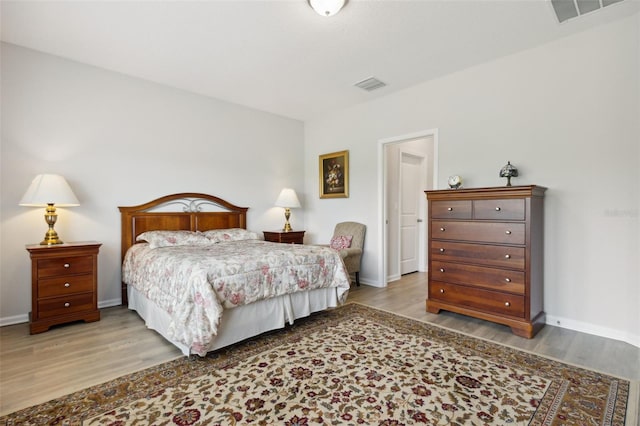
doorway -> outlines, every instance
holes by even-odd
[[[382,198],[382,263],[383,287],[389,282],[398,280],[405,274],[417,271],[424,272],[427,267],[427,256],[426,197],[423,191],[436,188],[437,164],[437,129],[419,133],[381,140],[382,170],[381,188]]]

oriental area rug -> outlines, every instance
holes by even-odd
[[[0,419],[0,424],[15,425],[265,425],[412,425],[626,425],[635,417],[637,397],[629,397],[635,383],[576,367],[358,304],[349,304],[339,308],[316,314],[293,325],[210,354],[206,357],[184,357],[36,406],[13,413]]]

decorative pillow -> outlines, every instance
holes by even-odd
[[[350,248],[353,236],[335,236],[331,239],[330,243],[330,247],[336,250],[341,250],[346,248]]]
[[[213,243],[200,232],[186,231],[179,230],[177,231],[164,231],[158,230],[156,231],[147,231],[137,236],[136,241],[145,241],[149,244],[150,248],[155,248],[173,246],[198,245],[209,245]]]
[[[210,230],[202,233],[211,241],[216,242],[236,241],[247,240],[256,240],[261,239],[257,233],[240,228],[231,228],[227,229]]]

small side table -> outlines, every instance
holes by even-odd
[[[88,322],[99,321],[100,313],[97,307],[97,264],[98,254],[101,243],[89,241],[60,244],[51,246],[35,244],[26,246],[32,261],[32,307],[30,329],[31,334],[40,333],[46,331],[53,325],[81,320]]]
[[[282,243],[299,244],[303,244],[303,240],[305,231],[291,231],[287,232],[283,231],[263,231],[265,241],[275,242]]]

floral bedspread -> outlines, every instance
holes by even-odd
[[[135,288],[171,315],[172,321],[168,331],[170,337],[190,347],[193,354],[205,355],[208,347],[215,337],[223,309],[251,303],[257,301],[290,293],[320,288],[337,287],[340,304],[345,301],[350,285],[344,264],[337,251],[321,246],[281,244],[255,240],[224,242],[203,246],[182,246],[151,248],[146,243],[136,244],[129,249],[123,263],[123,282]]]

